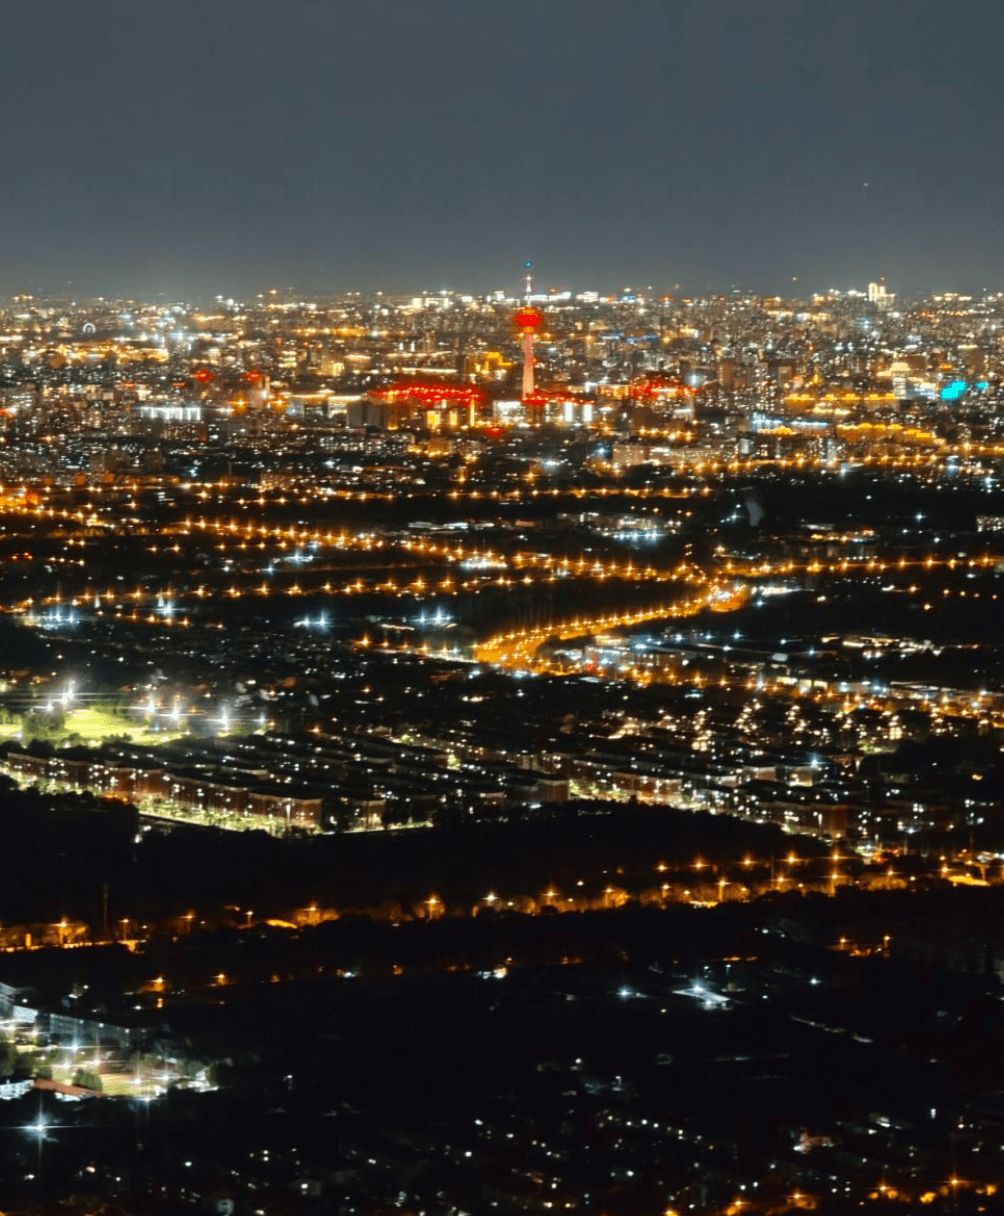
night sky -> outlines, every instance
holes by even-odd
[[[790,290],[860,287],[883,271],[892,290],[1004,288],[1004,244],[1000,241],[1004,168],[1004,9],[999,3],[945,0],[696,0],[512,0],[504,5],[477,0],[95,0],[0,0],[0,146],[3,164],[0,290],[116,295],[246,295],[274,285],[304,292],[516,289],[523,259],[534,258],[541,287]]]

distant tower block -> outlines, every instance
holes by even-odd
[[[868,283],[868,299],[870,303],[875,304],[879,311],[889,311],[893,306],[895,299],[895,294],[887,291],[885,283],[885,277],[883,274],[878,283],[872,282]]]
[[[526,305],[515,314],[514,321],[523,334],[523,364],[522,397],[524,402],[534,394],[534,362],[533,345],[535,332],[542,323],[543,317],[537,309]]]

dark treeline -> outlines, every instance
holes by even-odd
[[[569,896],[593,900],[609,886],[635,892],[688,872],[695,860],[728,867],[750,856],[766,861],[796,851],[801,857],[823,855],[823,845],[810,838],[791,838],[775,827],[673,809],[590,802],[511,812],[487,821],[450,818],[439,827],[279,840],[262,831],[236,832],[181,826],[140,832],[136,809],[88,794],[52,795],[6,788],[0,792],[0,829],[16,868],[0,890],[0,921],[7,923],[73,917],[101,927],[103,884],[109,884],[111,921],[182,916],[192,908],[207,916],[232,903],[253,909],[257,917],[284,915],[311,904],[341,908],[368,908],[395,900],[406,909],[434,894],[447,906],[472,906],[489,894],[537,896],[553,884]]]

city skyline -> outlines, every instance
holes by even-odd
[[[0,895],[0,1209],[49,1216],[802,1216],[869,1212],[1004,1213],[1004,640],[1004,254],[999,248],[1002,11],[977,0],[847,0],[841,7],[802,0],[539,0],[492,7],[453,0],[178,0],[172,5],[7,0],[0,12],[0,156],[6,172],[0,243],[0,827],[10,870]]]
[[[1004,295],[901,298],[895,281],[852,296],[638,299],[356,298],[178,304],[21,299],[0,308],[0,810],[16,876],[0,893],[0,1196],[6,1208],[59,1216],[109,1203],[130,1216],[215,1210],[258,1216],[581,1212],[581,1216],[825,1214],[904,1202],[943,1215],[1001,1211],[999,1004],[1004,986],[1004,665],[999,606],[1004,600]]]

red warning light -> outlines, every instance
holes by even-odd
[[[656,376],[636,382],[632,387],[633,396],[638,400],[654,400],[661,397],[674,398],[684,396],[695,396],[695,391],[679,380],[660,376]]]
[[[533,332],[543,323],[543,315],[536,309],[529,306],[525,306],[518,311],[513,318],[516,325],[524,332]]]
[[[523,402],[527,407],[542,408],[548,405],[560,405],[564,404],[583,405],[583,398],[557,391],[547,391],[538,389],[524,397]]]
[[[201,383],[205,384],[211,381],[215,378],[213,374],[206,369],[200,369],[195,373],[194,378]]]
[[[444,406],[477,407],[482,404],[483,396],[479,389],[473,386],[444,383],[401,382],[372,392],[373,397],[388,404],[397,402],[412,403],[428,408],[440,408]]]

